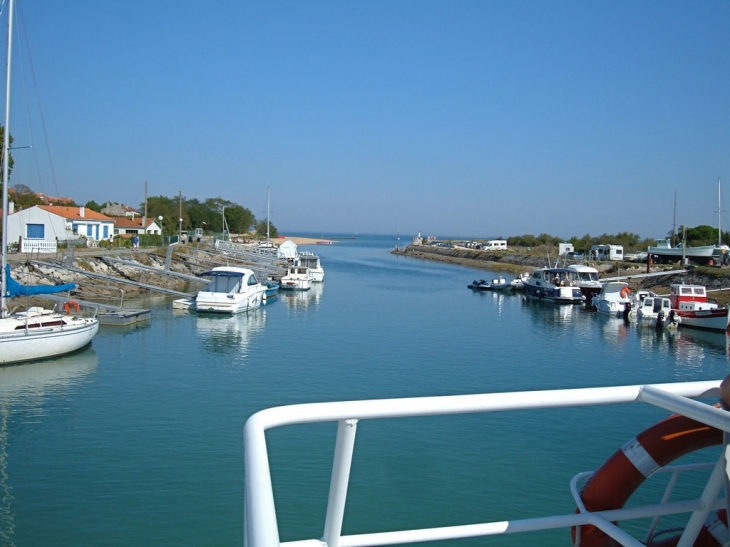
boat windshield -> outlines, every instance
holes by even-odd
[[[593,281],[598,282],[599,280],[598,273],[596,272],[581,272],[580,271],[579,276],[580,281]]]
[[[214,275],[212,279],[209,290],[210,292],[223,293],[233,293],[238,291],[242,277],[241,275]]]

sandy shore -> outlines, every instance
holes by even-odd
[[[318,241],[327,241],[330,245],[334,242],[331,240],[323,239],[319,238],[293,237],[286,236],[284,239],[279,238],[276,243],[279,245],[285,241],[288,240],[294,241],[293,242],[298,245],[312,245],[317,244]]]

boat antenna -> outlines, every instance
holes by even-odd
[[[9,165],[10,123],[10,100],[12,45],[14,9],[14,0],[10,0],[8,6],[8,27],[6,73],[6,97],[5,106],[4,129],[1,160],[2,160],[2,232],[2,253],[0,277],[0,317],[5,318],[7,315],[5,297],[7,284],[6,273],[8,242],[8,197]]]

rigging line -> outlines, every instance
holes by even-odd
[[[60,197],[60,193],[59,189],[50,147],[48,140],[48,134],[46,128],[45,120],[42,107],[40,102],[40,98],[37,81],[35,74],[34,66],[28,38],[28,34],[25,27],[25,17],[20,17],[19,22],[23,27],[23,32],[26,38],[26,49],[36,97],[38,105],[39,114],[41,122],[46,149],[50,166],[51,174],[56,194],[56,195]],[[22,11],[22,7],[21,5],[18,11]]]

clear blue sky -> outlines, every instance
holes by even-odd
[[[136,205],[142,201],[145,179],[151,195],[228,198],[265,217],[267,185],[271,186],[272,221],[283,233],[295,231],[424,234],[490,237],[545,232],[564,237],[631,231],[646,237],[661,236],[671,229],[676,188],[678,225],[718,224],[717,179],[721,178],[730,197],[730,1],[683,2],[403,1],[301,2],[76,0],[72,2],[19,0],[35,71],[37,85],[60,193],[81,202],[110,200]],[[21,166],[29,153],[17,150],[13,182],[55,195],[53,180],[45,174],[40,183]],[[17,84],[11,130],[18,146],[24,145],[24,90]],[[35,129],[35,144],[44,137]]]

